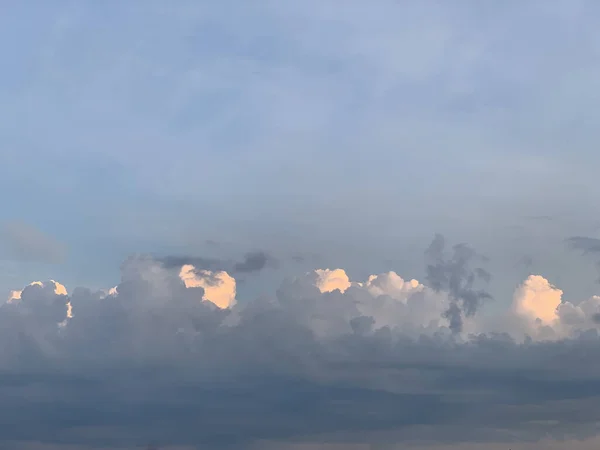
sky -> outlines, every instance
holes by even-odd
[[[600,4],[591,0],[463,1],[243,0],[7,1],[0,8],[0,168],[0,321],[0,448],[55,450],[82,448],[124,449],[154,443],[162,448],[322,449],[485,449],[598,448],[600,369],[596,363],[600,341],[600,213],[596,212],[600,84]]]

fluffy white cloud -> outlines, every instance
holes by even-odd
[[[545,325],[551,325],[558,320],[558,315],[557,310],[562,300],[563,291],[552,285],[548,280],[541,276],[537,275],[531,275],[525,281],[515,292],[513,306],[516,313]]]
[[[200,287],[204,289],[204,293],[203,300],[212,302],[220,308],[229,308],[235,305],[236,301],[236,280],[225,271],[213,272],[206,270],[198,270],[192,265],[187,264],[181,267],[179,275],[187,288]]]
[[[371,275],[365,284],[369,291],[373,296],[388,295],[393,298],[400,300],[404,300],[413,293],[422,291],[424,286],[414,279],[407,281],[394,272],[389,272],[378,275]]]
[[[315,284],[321,292],[331,292],[335,290],[339,290],[342,293],[346,291],[351,285],[350,281],[344,270],[339,268],[334,270],[326,269],[316,269],[315,272],[317,278]]]

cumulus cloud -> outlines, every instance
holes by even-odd
[[[351,284],[347,275],[343,269],[337,269],[333,270],[327,269],[316,269],[315,273],[317,277],[316,286],[321,292],[331,292],[335,290],[339,290],[342,293],[346,291],[350,286]]]
[[[0,247],[6,257],[17,260],[47,263],[58,263],[63,262],[66,256],[66,246],[53,237],[30,225],[19,222],[8,222],[3,224],[0,230]]]
[[[577,437],[587,436],[600,418],[596,392],[600,393],[600,340],[599,331],[600,296],[573,303],[563,299],[563,292],[540,275],[531,275],[519,286],[501,314],[484,316],[478,303],[473,311],[458,295],[471,288],[468,278],[477,276],[469,263],[476,259],[472,252],[456,246],[449,259],[437,258],[431,280],[440,282],[434,286],[387,271],[354,281],[343,269],[317,269],[286,280],[265,297],[237,302],[235,276],[224,271],[208,271],[189,265],[169,267],[149,256],[134,256],[122,263],[120,283],[108,290],[94,291],[79,287],[69,291],[57,281],[35,282],[13,293],[0,308],[0,399],[6,407],[0,417],[0,430],[7,439],[19,440],[26,431],[29,439],[52,441],[59,430],[62,440],[100,446],[153,441],[179,445],[246,448],[256,442],[303,436],[321,442],[359,441],[358,436],[384,444],[425,438],[449,443],[459,434],[463,440],[563,437],[577,426]],[[462,328],[457,331],[448,312],[453,304],[461,309]],[[61,407],[60,414],[48,414],[43,407],[48,400]],[[80,427],[67,428],[63,425],[77,415]],[[444,248],[437,239],[433,253],[440,255]]]
[[[561,302],[563,291],[550,284],[548,280],[541,276],[537,275],[531,275],[525,281],[516,291],[514,301],[514,306],[516,313],[527,317],[546,325],[550,325],[558,319],[558,308]]]
[[[211,302],[221,308],[228,308],[232,306],[236,303],[236,280],[226,272],[222,271],[214,273],[209,271],[199,271],[192,265],[183,265],[180,271],[179,275],[187,288],[202,287],[204,290],[203,300]]]
[[[54,295],[61,296],[67,296],[68,294],[65,286],[60,283],[54,280],[50,280],[47,282],[35,281],[30,283],[29,286],[38,286],[44,289],[49,289]],[[9,294],[8,303],[15,303],[21,300],[23,292],[27,287],[22,290],[12,290]]]

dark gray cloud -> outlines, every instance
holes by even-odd
[[[436,234],[425,254],[428,263],[426,267],[426,279],[430,287],[438,291],[447,291],[452,299],[452,303],[446,311],[445,316],[450,322],[450,329],[456,332],[462,331],[463,321],[463,316],[470,317],[476,313],[482,302],[493,297],[485,290],[474,288],[475,283],[479,280],[490,282],[491,276],[487,271],[480,267],[471,268],[471,262],[476,261],[482,262],[487,260],[465,244],[453,245],[451,254],[447,256],[445,238],[440,234]]]
[[[569,337],[546,341],[516,341],[506,333],[474,333],[469,336],[457,333],[464,317],[475,317],[482,299],[473,288],[475,280],[487,281],[490,275],[474,263],[486,260],[466,245],[455,245],[448,253],[443,237],[436,236],[428,251],[431,290],[387,272],[370,278],[368,283],[354,284],[343,291],[321,292],[315,283],[317,273],[286,280],[273,295],[222,310],[203,300],[203,288],[186,288],[176,271],[165,269],[165,262],[138,256],[129,258],[121,267],[121,281],[111,295],[78,287],[68,296],[57,294],[55,282],[30,285],[21,292],[20,300],[0,305],[0,434],[5,442],[35,441],[65,445],[129,448],[155,441],[159,447],[252,449],[264,441],[364,442],[376,445],[402,445],[417,438],[440,443],[475,441],[576,437],[592,435],[600,418],[600,328],[589,318]],[[70,307],[73,317],[63,322]]]
[[[274,257],[263,251],[253,251],[245,254],[242,260],[236,261],[214,258],[208,258],[185,255],[174,255],[156,258],[167,268],[179,268],[184,265],[189,264],[194,265],[197,270],[226,271],[233,275],[255,273],[267,268],[277,267],[278,262]]]
[[[501,338],[475,341],[462,348],[440,342],[403,340],[395,344],[381,336],[361,337],[354,334],[329,342],[313,343],[312,368],[318,370],[320,381],[303,370],[295,374],[278,372],[272,361],[267,363],[257,358],[226,364],[211,378],[179,361],[167,367],[128,363],[124,366],[92,370],[72,367],[67,371],[18,372],[0,377],[3,405],[0,430],[4,439],[14,440],[31,439],[68,443],[82,442],[77,429],[97,429],[83,441],[89,445],[134,445],[150,441],[173,445],[197,445],[201,448],[246,448],[258,440],[287,440],[299,436],[314,436],[323,441],[348,439],[362,433],[369,436],[388,432],[388,436],[372,438],[389,443],[418,438],[444,442],[483,438],[473,433],[474,429],[488,430],[484,438],[541,437],[545,432],[557,438],[568,436],[575,424],[581,437],[592,431],[595,421],[600,420],[598,369],[593,366],[584,380],[576,370],[586,371],[586,356],[565,357],[565,352],[587,353],[598,358],[599,339],[523,347]],[[231,344],[246,350],[270,342],[259,336],[234,335]],[[291,359],[300,358],[304,349],[271,342],[268,351]],[[228,351],[228,357],[235,358],[234,347],[213,342],[214,351]],[[560,425],[549,428],[534,426],[533,421],[557,421]],[[574,365],[567,370],[560,360]],[[431,432],[438,427],[444,432]]]
[[[259,271],[269,266],[270,263],[274,262],[274,259],[272,257],[261,251],[247,253],[243,260],[234,264],[232,271],[234,273],[248,273],[252,272]]]
[[[600,239],[589,237],[576,236],[565,239],[570,248],[581,251],[585,254],[595,254],[600,253]]]

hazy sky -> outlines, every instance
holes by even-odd
[[[600,90],[600,3],[590,0],[417,0],[393,1],[324,0],[6,1],[0,6],[0,168],[0,294],[13,300],[0,308],[0,321],[8,327],[0,347],[0,404],[0,415],[11,420],[10,448],[71,448],[64,445],[101,445],[114,430],[112,449],[146,438],[184,446],[198,442],[247,448],[323,448],[378,443],[374,448],[406,448],[425,437],[427,450],[481,441],[490,448],[548,448],[537,439],[594,439],[600,411],[593,403],[600,394],[600,368],[586,366],[598,346],[600,219],[597,179]],[[438,232],[446,238],[446,254],[423,254]],[[153,367],[161,374],[138,388],[133,380]],[[157,385],[166,389],[151,406],[144,399]],[[484,257],[450,249],[464,242]],[[499,373],[484,368],[500,351]],[[352,289],[329,293],[324,286],[344,286],[353,281]],[[573,358],[571,369],[553,367],[564,357]],[[223,387],[213,385],[225,373],[232,376]],[[19,405],[20,389],[32,402]],[[182,372],[170,380],[169,364]],[[597,443],[567,443],[573,449]],[[57,426],[64,437],[48,437]],[[451,318],[464,322],[457,333]]]

